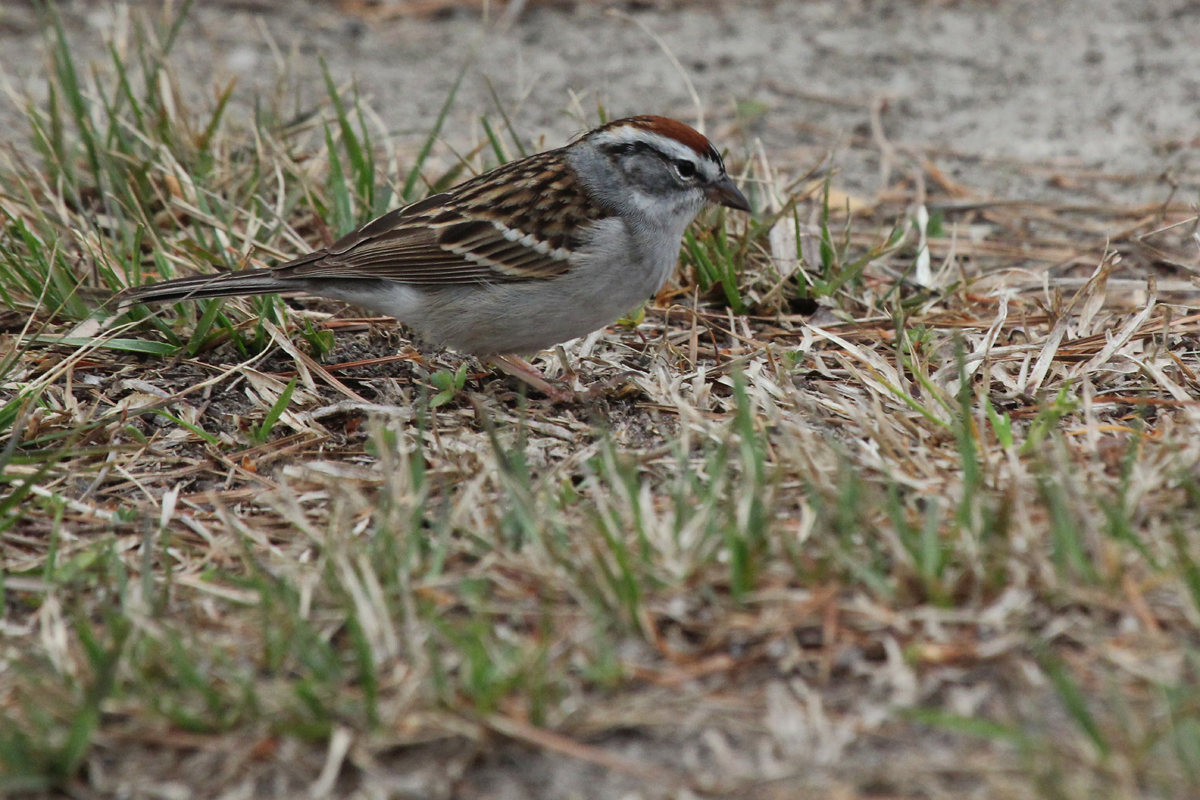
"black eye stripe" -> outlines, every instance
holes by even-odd
[[[699,169],[696,164],[686,159],[679,159],[673,158],[647,142],[634,141],[605,144],[600,149],[611,157],[632,155],[642,153],[651,153],[674,167],[683,178],[693,177],[699,173]],[[703,156],[714,162],[718,167],[719,173],[724,171],[723,163],[719,153],[710,145],[709,151]]]
[[[623,156],[649,152],[662,157],[661,152],[644,142],[622,142],[604,145],[602,149],[609,154],[613,156]]]

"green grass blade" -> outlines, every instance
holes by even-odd
[[[505,153],[502,145],[489,120],[485,117],[480,117],[480,121],[487,137],[491,148],[497,160],[498,165],[506,163],[508,159]]]
[[[437,116],[434,126],[418,154],[417,158],[406,179],[401,192],[401,196],[405,202],[412,202],[418,199],[415,195],[415,189],[421,175],[422,170],[442,129],[458,91],[470,65],[469,61],[461,69]]]
[[[347,187],[345,175],[329,127],[324,125],[325,138],[329,155],[330,173],[326,183],[328,193],[332,204],[333,218],[332,223],[337,236],[342,236],[357,227],[357,219],[353,210],[353,202]]]
[[[293,377],[289,382],[269,411],[256,431],[254,438],[259,443],[264,443],[269,440],[272,431],[289,404],[297,383],[297,377]]]
[[[46,335],[32,337],[33,342],[40,345],[54,345],[70,347],[78,347],[99,348],[124,352],[163,356],[172,356],[178,353],[180,347],[171,344],[138,339],[99,339]]]

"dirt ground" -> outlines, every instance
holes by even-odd
[[[908,166],[927,158],[975,196],[1013,199],[1088,198],[1143,203],[1196,195],[1200,173],[1200,4],[1192,0],[936,0],[897,2],[861,0],[615,4],[617,15],[598,3],[530,5],[516,20],[487,20],[475,10],[454,10],[434,16],[389,15],[387,3],[355,15],[329,3],[201,0],[183,28],[176,53],[194,82],[182,90],[211,99],[214,86],[237,78],[236,110],[247,115],[256,92],[272,93],[285,77],[300,109],[324,95],[319,57],[339,82],[356,81],[402,154],[420,146],[464,64],[469,64],[443,137],[455,149],[479,140],[478,117],[498,114],[489,83],[525,139],[555,147],[581,128],[579,110],[592,122],[598,102],[613,116],[659,112],[695,122],[698,113],[682,74],[693,82],[713,137],[724,142],[759,139],[772,164],[801,174],[833,152],[843,190],[872,196],[909,174]],[[394,765],[374,765],[338,788],[364,796],[515,798],[686,798],[692,792],[621,770],[626,762],[674,764],[677,770],[741,774],[758,763],[753,715],[769,716],[772,693],[767,685],[730,724],[679,715],[680,724],[593,742],[615,759],[605,767],[545,748],[502,746],[481,759],[478,749],[402,753]],[[947,797],[977,796],[962,774],[977,758],[999,770],[1015,768],[1011,758],[971,739],[939,734],[917,739],[900,728],[873,732],[848,749],[827,741],[804,779],[763,787],[762,797],[912,797],[936,784]],[[6,81],[36,94],[44,77],[39,19],[29,3],[7,2],[0,6],[0,63]],[[60,2],[79,64],[103,57],[102,34],[126,8],[118,3]],[[92,769],[109,769],[114,787],[148,797],[121,761],[146,771],[149,760],[107,759],[126,750],[103,741]],[[12,108],[0,109],[0,140],[18,145],[24,137]],[[170,775],[158,771],[152,795],[174,797]],[[1071,180],[1080,173],[1109,177],[1078,190]],[[652,31],[679,60],[682,73],[647,31]],[[198,750],[192,768],[212,769]],[[326,756],[313,749],[314,773]],[[262,794],[274,791],[264,774]]]
[[[319,59],[324,58],[337,82],[356,80],[401,148],[423,140],[463,66],[470,63],[443,135],[452,145],[476,141],[478,116],[496,112],[489,82],[525,138],[556,146],[582,127],[572,110],[582,109],[593,122],[598,102],[614,117],[653,111],[695,121],[697,111],[681,73],[646,31],[652,31],[675,54],[704,107],[709,132],[729,134],[733,123],[760,140],[774,163],[810,166],[833,150],[847,189],[874,193],[882,187],[878,144],[885,143],[890,177],[903,176],[905,162],[927,156],[965,185],[996,197],[1030,200],[1070,187],[1057,170],[1112,172],[1112,189],[1127,199],[1160,200],[1173,181],[1197,180],[1200,119],[1200,5],[1190,0],[990,0],[737,2],[529,4],[507,27],[467,9],[423,16],[401,15],[405,3],[384,3],[364,14],[339,13],[337,3],[200,1],[175,50],[195,82],[184,89],[211,98],[214,85],[237,78],[237,104],[246,112],[256,92],[270,92],[286,72],[298,89],[297,106],[324,94]],[[36,90],[43,74],[37,16],[25,2],[0,6],[0,62],[9,81]],[[125,5],[76,1],[61,3],[82,64],[102,56],[101,37]],[[1011,165],[1037,160],[1047,167],[1043,183]],[[879,107],[879,126],[873,132],[871,108]],[[13,126],[12,110],[5,108],[4,127]]]

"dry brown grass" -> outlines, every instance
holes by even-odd
[[[624,387],[595,402],[553,407],[452,355],[415,351],[390,324],[316,302],[231,301],[211,317],[182,305],[150,319],[98,321],[95,298],[145,275],[294,254],[370,211],[367,183],[418,158],[370,141],[351,98],[298,125],[263,126],[260,136],[165,105],[174,79],[166,65],[154,93],[132,92],[117,115],[71,116],[72,89],[59,71],[60,108],[29,111],[49,132],[42,161],[9,167],[3,176],[0,284],[12,305],[1,342],[3,450],[0,760],[8,786],[103,796],[171,790],[185,797],[256,791],[466,797],[507,741],[605,770],[650,796],[1193,797],[1200,787],[1196,668],[1200,591],[1200,405],[1197,401],[1196,210],[1178,199],[1150,207],[987,202],[911,153],[883,152],[921,174],[876,198],[850,198],[746,145],[733,154],[760,210],[756,222],[712,216],[700,222],[678,278],[637,317],[540,358],[546,372],[582,382],[614,379]],[[736,270],[737,293],[704,288],[703,258]],[[923,267],[916,207],[932,212]],[[379,168],[356,160],[348,137],[377,152]],[[130,341],[156,342],[160,355],[131,352]],[[796,252],[811,284],[802,303]]]

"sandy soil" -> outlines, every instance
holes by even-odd
[[[695,121],[697,111],[681,73],[643,28],[653,31],[678,58],[704,106],[710,132],[732,144],[730,122],[761,139],[772,160],[804,168],[834,150],[847,189],[872,193],[880,189],[879,134],[893,146],[890,178],[902,177],[913,158],[929,157],[961,182],[992,197],[1039,198],[1068,184],[1056,169],[1113,172],[1113,189],[1128,199],[1154,201],[1170,191],[1160,175],[1195,183],[1200,165],[1200,5],[1188,0],[1033,0],[885,3],[862,0],[756,3],[707,2],[611,13],[594,2],[557,10],[536,4],[505,30],[467,10],[432,18],[367,19],[338,13],[331,3],[200,1],[176,51],[195,83],[186,90],[210,98],[214,83],[237,78],[239,105],[246,111],[255,92],[270,92],[285,72],[292,76],[300,105],[323,94],[318,57],[326,58],[337,81],[357,80],[399,145],[416,145],[426,133],[464,64],[471,62],[444,135],[452,145],[478,141],[478,116],[495,112],[489,80],[526,140],[556,146],[580,128],[579,108],[594,122],[597,102],[614,116],[655,111]],[[0,64],[12,82],[37,91],[42,69],[36,15],[19,1],[0,7]],[[62,3],[81,63],[101,56],[101,36],[115,19],[106,3]],[[1011,165],[1033,159],[1048,167],[1040,181]],[[871,107],[879,105],[879,130],[872,132]]]
[[[801,172],[835,151],[840,183],[851,192],[874,193],[908,175],[908,165],[927,157],[979,196],[1039,199],[1073,192],[1070,175],[1080,171],[1112,174],[1101,186],[1109,199],[1161,201],[1176,187],[1194,197],[1200,183],[1200,5],[1192,0],[1051,0],[880,2],[860,0],[732,4],[714,2],[627,11],[619,18],[588,2],[569,9],[531,9],[504,31],[487,24],[477,13],[459,12],[437,19],[368,20],[338,13],[332,5],[300,2],[199,2],[176,51],[194,81],[185,92],[211,99],[213,84],[237,77],[240,112],[250,109],[254,91],[271,92],[285,74],[301,108],[323,95],[318,56],[325,57],[337,81],[356,80],[402,151],[420,144],[463,65],[472,59],[444,136],[452,146],[478,141],[478,117],[497,113],[487,85],[490,80],[518,130],[536,144],[557,145],[582,127],[577,108],[593,119],[597,101],[613,116],[642,112],[666,113],[694,122],[697,112],[680,72],[643,28],[654,31],[678,58],[701,98],[710,132],[729,146],[758,136],[771,160]],[[402,796],[437,796],[453,774],[465,775],[454,797],[692,797],[571,758],[515,747],[481,763],[477,754],[423,754],[438,766],[419,787],[418,769],[408,773],[412,794],[379,778]],[[978,796],[955,777],[981,746],[972,741],[929,736],[918,742],[895,730],[842,755],[839,763],[813,763],[809,776],[762,797],[905,796],[935,787],[959,797]],[[596,743],[630,758],[735,771],[752,762],[756,738],[716,727],[710,719],[683,729]],[[45,92],[38,19],[27,3],[7,2],[0,6],[0,64],[7,79],[20,88]],[[63,1],[63,13],[81,63],[103,57],[102,36],[122,11],[107,4]],[[24,138],[13,109],[0,111],[0,142]]]

